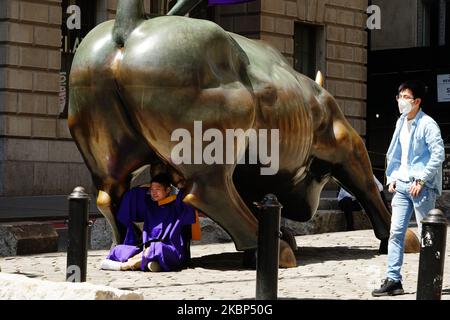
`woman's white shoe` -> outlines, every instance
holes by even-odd
[[[108,259],[106,259],[102,261],[100,265],[100,269],[107,270],[111,270],[120,271],[122,263],[121,262],[115,261]]]

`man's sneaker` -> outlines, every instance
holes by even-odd
[[[160,272],[162,269],[160,265],[157,261],[153,261],[149,262],[147,266],[148,266],[148,269],[152,272]]]
[[[376,297],[385,296],[401,295],[405,293],[404,292],[401,282],[392,280],[393,279],[385,278],[380,288],[372,291],[372,296]]]

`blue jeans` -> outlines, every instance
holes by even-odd
[[[429,211],[435,207],[436,198],[436,194],[434,190],[424,186],[419,195],[415,198],[410,195],[409,191],[410,187],[413,182],[396,181],[396,192],[392,200],[392,213],[389,242],[388,247],[388,260],[387,277],[395,281],[401,281],[402,277],[400,272],[403,261],[405,236],[413,210],[414,210],[418,227],[419,240],[421,235],[421,221],[425,218]]]

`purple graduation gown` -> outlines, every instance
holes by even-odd
[[[148,188],[137,187],[129,190],[123,197],[117,217],[118,221],[127,227],[127,231],[124,243],[113,248],[107,258],[116,261],[124,262],[142,250],[136,247],[138,243],[133,230],[133,222],[144,222],[142,237],[142,242],[146,242],[150,240],[163,240],[161,241],[152,242],[146,246],[150,248],[143,257],[141,267],[144,271],[149,261],[157,261],[161,266],[163,271],[177,270],[186,259],[186,244],[182,235],[182,226],[195,223],[195,209],[182,201],[183,197],[183,192],[181,191],[175,196],[167,198],[159,202],[163,204],[153,201],[148,193]]]

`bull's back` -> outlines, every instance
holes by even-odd
[[[176,87],[191,85],[197,85],[201,88],[206,88],[221,84],[220,82],[235,80],[233,72],[239,72],[239,53],[230,45],[230,38],[226,32],[217,25],[209,21],[175,16],[165,16],[147,20],[139,25],[131,34],[124,47],[120,80],[124,84],[136,85]],[[132,77],[127,73],[132,71]]]

